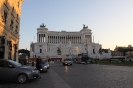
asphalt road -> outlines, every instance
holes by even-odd
[[[24,84],[19,84],[15,82],[0,82],[0,88],[133,88],[133,67],[121,66],[115,66],[105,65],[101,65],[91,64],[93,65],[85,64],[74,64],[71,66],[63,66],[61,62],[50,63],[51,66],[48,72],[46,73],[41,73],[41,79],[35,80],[30,81]]]

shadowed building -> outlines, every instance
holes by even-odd
[[[18,54],[19,40],[20,24],[20,22],[21,8],[22,2],[25,0],[0,0],[0,59],[11,59],[17,61],[18,61]]]

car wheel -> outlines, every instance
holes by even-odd
[[[26,75],[24,74],[19,74],[17,77],[17,81],[20,83],[24,83],[28,80]]]

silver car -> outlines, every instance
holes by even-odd
[[[46,61],[47,68],[49,69],[50,67],[49,63],[50,62]]]
[[[0,80],[4,81],[2,80],[9,81],[14,81],[12,80],[17,81],[20,83],[24,83],[29,80],[31,79],[35,79],[40,78],[40,73],[36,68],[29,66],[23,66],[19,63],[12,60],[0,59]]]
[[[63,60],[62,58],[63,65],[72,65],[73,63],[73,59],[71,58],[64,58]]]

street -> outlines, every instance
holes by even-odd
[[[0,82],[0,88],[132,88],[133,86],[133,67],[123,66],[115,66],[105,65],[91,64],[93,65],[87,64],[75,64],[75,63],[71,66],[63,66],[61,62],[57,61],[54,63],[50,63],[50,67],[51,66],[47,73],[41,73],[41,79],[33,80],[30,81],[26,83],[22,84],[21,84],[14,82]]]

